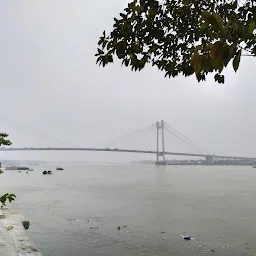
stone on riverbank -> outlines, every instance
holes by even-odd
[[[27,232],[24,228],[22,222],[24,219],[23,215],[11,213],[10,211],[5,209],[6,210],[0,210],[0,253],[1,256],[38,256],[42,256],[42,255],[35,246],[29,237]],[[6,227],[10,227],[11,226],[14,228],[7,231]]]

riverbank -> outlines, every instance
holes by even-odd
[[[28,232],[24,228],[22,222],[24,218],[21,214],[13,213],[9,209],[0,210],[0,256],[28,256],[26,255],[34,256],[42,256],[42,255],[35,246],[29,237]],[[7,231],[7,227],[11,227],[9,231]]]

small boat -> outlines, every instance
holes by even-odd
[[[57,169],[55,170],[65,170],[61,167],[59,166],[55,168]]]
[[[47,173],[48,174],[52,174],[52,171],[49,170]]]
[[[43,174],[46,175],[47,173],[47,171],[43,171]]]

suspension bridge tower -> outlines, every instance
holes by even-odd
[[[163,120],[160,122],[156,122],[157,134],[157,154],[156,165],[165,165],[167,164],[165,160],[165,149],[164,132],[164,122]],[[158,135],[161,135],[162,143],[162,150],[159,151],[159,144],[160,136]],[[162,160],[160,160],[160,157],[162,157]]]

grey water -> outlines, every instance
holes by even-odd
[[[82,165],[71,164],[63,166],[65,171],[55,171],[55,166],[35,166],[33,172],[28,172],[6,171],[0,178],[0,193],[11,192],[17,194],[17,200],[10,208],[14,211],[19,211],[31,222],[29,232],[33,240],[44,256],[82,256],[86,255],[95,256],[105,256],[122,255],[126,256],[143,255],[153,256],[176,255],[222,255],[256,255],[256,170],[250,167],[180,166],[127,165]],[[193,236],[196,240],[186,241],[181,238],[180,234]],[[53,170],[53,175],[41,175],[44,168]]]

